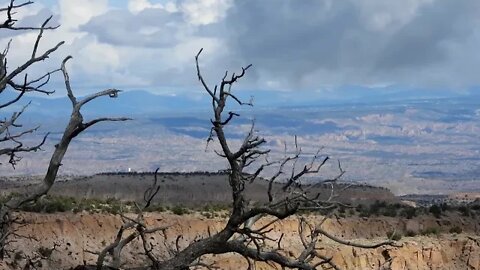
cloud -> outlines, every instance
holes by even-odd
[[[301,90],[312,95],[345,87],[358,86],[365,87],[383,85],[417,89],[464,89],[480,85],[480,56],[477,52],[480,42],[480,2],[475,0],[442,1],[438,0],[349,0],[343,1],[321,0],[204,0],[198,1],[188,0],[166,1],[131,0],[113,3],[106,1],[89,0],[73,1],[59,0],[58,4],[48,7],[58,13],[56,18],[63,26],[48,40],[46,45],[62,39],[68,41],[61,54],[73,54],[75,61],[70,67],[85,88],[118,82],[120,88],[142,88],[159,92],[175,89],[186,93],[198,90],[193,61],[193,57],[200,48],[205,48],[201,61],[205,76],[209,82],[217,82],[227,70],[235,71],[252,62],[254,66],[239,88],[277,90],[294,94]],[[48,11],[42,6],[24,15],[25,19],[34,20],[46,15]],[[22,37],[19,42],[25,42],[18,48],[27,48],[29,39]]]
[[[231,6],[233,2],[232,0],[184,0],[179,2],[179,8],[187,17],[189,22],[195,25],[207,25],[218,21],[225,18],[226,12]]]
[[[81,30],[94,34],[100,42],[120,46],[145,47],[171,47],[176,45],[189,30],[187,24],[183,19],[182,15],[176,12],[169,12],[164,9],[156,8],[149,8],[141,11],[135,14],[125,10],[112,10],[102,15],[96,17],[88,23],[81,27]]]
[[[449,1],[357,1],[294,1],[290,0],[278,1],[247,1],[235,1],[234,7],[230,9],[225,20],[225,28],[226,41],[234,57],[249,59],[255,63],[260,85],[269,80],[279,80],[290,89],[349,85],[394,84],[418,87],[467,87],[479,84],[479,79],[463,75],[457,71],[454,77],[445,75],[452,71],[450,67],[458,58],[458,53],[474,56],[478,53],[465,45],[478,40],[480,22],[477,15],[480,10],[480,2],[471,0]],[[462,70],[479,69],[480,63],[476,60],[464,62]]]
[[[108,0],[79,0],[75,1],[67,0],[59,0],[60,11],[62,28],[67,29],[75,29],[80,26],[84,24],[94,17],[104,13],[108,10]]]
[[[153,4],[151,3],[147,0],[129,0],[128,3],[128,10],[132,13],[136,14],[146,9],[159,8],[163,8],[165,7],[161,4]]]

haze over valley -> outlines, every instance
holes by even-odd
[[[252,120],[255,119],[255,128],[267,141],[267,147],[272,149],[270,157],[274,159],[284,156],[285,144],[290,152],[294,150],[294,135],[305,153],[312,155],[321,147],[321,153],[341,162],[342,167],[347,171],[344,180],[370,184],[390,188],[395,194],[418,193],[447,193],[455,191],[480,191],[478,185],[480,170],[480,143],[478,136],[480,129],[480,97],[473,92],[461,95],[416,97],[404,99],[391,95],[371,95],[347,100],[326,98],[309,103],[304,101],[283,104],[281,98],[257,99],[254,92],[244,92],[242,96],[254,95],[255,106],[236,108],[241,116],[235,119],[227,130],[233,142],[239,143],[243,135],[250,130]],[[89,117],[105,114],[131,117],[135,120],[119,124],[109,124],[96,127],[82,134],[71,146],[60,172],[64,175],[87,175],[103,172],[151,171],[158,167],[164,172],[215,171],[225,169],[227,164],[214,153],[215,143],[206,144],[210,129],[208,99],[193,99],[186,97],[174,97],[160,96],[141,91],[128,91],[120,95],[114,106],[105,106],[109,99],[96,101],[85,110]],[[49,99],[34,97],[28,112],[24,116],[22,124],[42,123],[41,130],[35,137],[30,137],[29,142],[34,143],[46,132],[52,132],[42,153],[27,154],[15,169],[3,166],[3,175],[36,175],[44,172],[48,157],[60,135],[68,114],[68,102],[65,98]],[[337,173],[336,162],[331,162],[320,175],[322,180]],[[321,180],[317,178],[306,178],[307,182]]]

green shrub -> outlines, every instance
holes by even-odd
[[[179,206],[175,206],[171,209],[172,213],[173,213],[177,215],[181,215],[188,214],[189,212],[186,208]]]

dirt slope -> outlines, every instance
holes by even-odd
[[[458,224],[462,225],[465,233],[457,235],[447,233],[432,237],[405,237],[400,240],[402,247],[384,247],[373,250],[358,249],[339,245],[323,239],[322,245],[327,253],[333,257],[333,261],[345,269],[379,269],[388,258],[392,258],[391,269],[480,269],[480,241],[476,240],[480,228],[478,221],[465,219],[439,220],[429,217],[412,220],[405,220],[390,218],[373,219],[351,218],[327,221],[324,227],[334,235],[362,242],[377,241],[385,238],[386,232],[395,228],[399,231],[412,230],[420,230],[434,226],[440,226],[444,230]],[[41,269],[66,269],[84,263],[93,263],[96,257],[93,253],[112,241],[121,223],[120,216],[82,213],[50,214],[37,214],[25,213],[20,215],[32,224],[19,228],[19,233],[26,236],[34,236],[38,241],[22,238],[13,243],[12,248],[19,254],[31,255],[41,247],[52,247],[55,242],[60,246],[53,252],[50,261],[43,264]],[[166,231],[166,238],[160,234],[152,235],[151,241],[155,244],[158,256],[167,256],[169,248],[173,247],[177,235],[182,235],[179,245],[184,246],[195,237],[207,235],[209,227],[211,231],[219,230],[225,221],[223,218],[208,219],[198,214],[179,216],[167,213],[149,213],[147,217],[149,225],[173,225]],[[297,228],[297,220],[292,218],[282,221],[272,232],[272,237],[279,237],[281,233],[285,233],[284,243],[295,255],[301,244],[296,236]],[[223,269],[245,269],[244,260],[237,256],[228,254],[211,258]],[[137,242],[124,251],[125,266],[138,266],[143,259],[139,254],[141,248]],[[16,269],[4,262],[0,264],[0,269]],[[265,264],[258,264],[256,269],[273,269]],[[309,216],[312,221],[321,217]],[[18,266],[25,262],[18,259]]]

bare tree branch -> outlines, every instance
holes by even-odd
[[[68,95],[72,103],[72,112],[69,121],[60,141],[56,146],[49,163],[47,171],[41,183],[34,187],[33,191],[14,197],[3,205],[0,209],[0,219],[5,220],[9,216],[9,212],[18,208],[22,205],[29,202],[35,201],[39,198],[47,193],[53,185],[62,161],[72,139],[79,135],[83,131],[97,123],[107,121],[126,121],[130,118],[98,118],[85,123],[81,111],[82,106],[88,102],[99,97],[106,96],[116,97],[120,90],[112,89],[108,89],[89,96],[77,102],[70,85],[68,73],[64,64],[72,57],[67,57],[62,64],[62,72],[63,72]],[[17,147],[12,149],[6,148],[0,150],[0,154],[7,153],[11,154],[11,163],[16,161],[12,159],[17,152],[27,152],[34,151],[40,148],[46,140],[46,135],[42,142],[37,146],[29,148],[23,148],[23,146],[19,141]],[[14,113],[9,121],[0,126],[0,133],[8,128],[24,111],[25,107],[18,113]],[[0,227],[0,236],[8,233],[8,227],[6,222]],[[0,242],[0,247],[3,251],[4,243]],[[12,140],[16,137],[9,137]]]
[[[325,236],[342,244],[360,247],[371,248],[394,244],[392,240],[370,245],[357,243],[336,238],[319,228],[315,228],[300,219],[299,236],[304,247],[298,257],[293,257],[283,250],[281,243],[283,235],[278,239],[274,239],[268,235],[273,230],[272,226],[280,220],[297,214],[299,209],[322,210],[334,210],[338,205],[333,201],[334,193],[325,201],[319,199],[319,194],[309,195],[308,191],[310,187],[301,185],[299,179],[308,174],[318,174],[330,157],[323,157],[317,152],[307,164],[299,171],[295,171],[295,167],[303,154],[295,136],[295,147],[296,151],[293,156],[286,156],[283,160],[269,161],[261,165],[252,173],[245,172],[246,168],[257,163],[258,159],[267,155],[270,151],[259,148],[267,141],[256,134],[253,124],[239,148],[234,151],[229,144],[224,129],[238,114],[229,111],[227,118],[222,117],[229,97],[241,105],[252,105],[241,101],[231,91],[231,86],[246,74],[251,65],[244,67],[239,75],[232,74],[229,78],[227,71],[222,79],[219,87],[215,86],[213,91],[206,83],[201,74],[199,62],[199,56],[203,50],[200,50],[195,59],[198,77],[204,89],[212,99],[212,106],[214,117],[212,121],[212,131],[209,141],[215,134],[223,153],[216,153],[228,161],[229,182],[232,192],[232,206],[230,216],[227,223],[223,229],[217,233],[192,243],[182,250],[179,249],[177,237],[177,251],[172,254],[172,258],[158,263],[158,269],[187,269],[196,260],[205,254],[221,254],[233,252],[239,254],[245,258],[248,264],[248,269],[254,269],[253,261],[262,261],[274,266],[279,266],[283,269],[289,268],[314,270],[321,265],[328,265],[335,270],[339,268],[330,258],[320,254],[316,246],[321,236]],[[278,171],[268,179],[269,186],[267,194],[269,199],[267,204],[253,206],[245,197],[245,184],[253,182],[265,168],[274,165],[279,165]],[[278,198],[274,197],[273,186],[282,176],[286,176],[285,183],[281,190],[283,194]],[[339,173],[336,177],[323,181],[331,184],[340,179],[346,173],[338,162]],[[274,217],[267,224],[259,228],[253,228],[260,219]],[[290,174],[285,174],[285,167],[291,164],[292,168]],[[275,247],[267,247],[266,242],[276,243]]]

